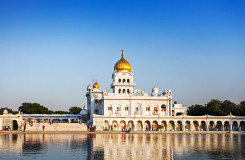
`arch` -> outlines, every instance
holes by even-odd
[[[62,121],[60,122],[64,123],[68,123],[69,122],[68,119],[62,119]]]
[[[130,83],[130,81],[131,80],[127,79],[127,83]]]
[[[110,128],[109,127],[109,123],[106,119],[104,123],[104,128],[105,130],[109,130]]]
[[[238,122],[237,121],[233,121],[232,127],[232,131],[238,131]]]
[[[158,131],[158,123],[155,119],[155,121],[153,121],[152,126],[152,130],[154,131]]]
[[[119,89],[118,93],[121,94],[121,89]]]
[[[183,126],[181,121],[177,121],[176,130],[178,131],[182,131],[182,126]]]
[[[118,79],[118,82],[121,83],[121,79]]]
[[[206,122],[205,121],[201,121],[200,126],[201,131],[206,131],[207,129]]]
[[[175,131],[175,125],[174,121],[169,121],[168,130],[171,131]]]
[[[113,120],[112,123],[112,127],[113,131],[117,131],[118,129],[118,124],[116,120]]]
[[[123,79],[123,83],[127,82],[125,81],[127,80]]]
[[[215,125],[214,121],[210,121],[209,124],[209,131],[215,131]]]
[[[130,90],[128,88],[127,90],[127,94],[130,94]]]
[[[185,131],[191,131],[191,125],[190,121],[186,121],[185,124]]]
[[[245,122],[243,121],[240,122],[241,131],[245,131]]]
[[[134,130],[134,124],[132,120],[131,119],[128,123],[128,129],[130,130]]]
[[[225,121],[224,126],[224,131],[230,131],[230,123],[227,121]]]
[[[18,130],[18,124],[17,120],[13,120],[13,130]]]
[[[167,131],[167,122],[166,121],[162,121],[161,123],[161,127],[162,131]]]
[[[146,131],[150,131],[151,129],[151,125],[150,120],[149,122],[148,120],[144,122],[145,129]]]
[[[199,131],[199,126],[198,121],[194,121],[193,124],[193,131]]]
[[[124,129],[124,125],[126,128],[126,123],[123,119],[122,121],[120,121],[119,127],[120,128],[118,129],[123,131]]]
[[[223,129],[222,122],[221,121],[217,121],[216,129],[219,131],[222,131]]]
[[[53,118],[52,123],[60,123],[62,121],[59,119],[54,119]]]
[[[126,92],[125,88],[124,90],[123,88],[123,94],[127,93]]]
[[[142,121],[138,120],[140,121],[137,121],[136,128],[137,131],[142,131],[143,130],[143,126]]]

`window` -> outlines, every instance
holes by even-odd
[[[119,89],[118,93],[121,94],[121,89]]]
[[[139,107],[136,107],[136,111],[139,111]]]
[[[127,88],[127,93],[130,94],[130,90],[128,89]]]
[[[125,111],[128,111],[128,107],[125,107]]]
[[[161,108],[162,111],[166,111],[166,108]]]
[[[131,80],[127,79],[127,83],[131,82],[129,81]]]
[[[150,107],[146,107],[146,111],[150,111]]]
[[[121,107],[117,107],[117,111],[121,111]]]
[[[127,80],[123,79],[123,83],[127,82],[125,81]]]
[[[154,112],[156,112],[158,110],[157,107],[154,107]]]
[[[98,109],[95,109],[95,114],[98,114]]]
[[[123,88],[123,94],[127,93],[126,92],[125,88],[124,90]]]
[[[108,108],[109,111],[113,109],[112,108],[110,105]]]
[[[119,79],[118,82],[121,83],[121,79]]]

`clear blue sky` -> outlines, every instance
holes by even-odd
[[[37,102],[53,110],[67,110],[72,106],[83,106],[86,102],[86,87],[93,79],[97,79],[102,89],[109,89],[114,65],[121,57],[121,48],[125,50],[125,57],[131,64],[135,76],[136,88],[144,90],[149,94],[155,84],[161,92],[165,89],[172,89],[174,99],[188,107],[192,104],[204,104],[213,98],[223,100],[228,99],[236,103],[245,99],[245,2],[241,0],[233,1],[229,0],[167,0],[157,1],[108,0],[102,1],[88,0],[84,1],[72,0],[56,0],[24,1],[0,0],[0,107],[8,107],[16,110],[24,102]]]

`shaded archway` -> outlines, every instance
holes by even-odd
[[[182,126],[183,126],[181,121],[177,121],[176,130],[178,131],[182,131]]]
[[[167,131],[167,125],[166,121],[162,121],[161,123],[161,127],[162,131]]]
[[[185,124],[185,131],[191,131],[191,126],[190,121],[186,121]]]
[[[152,129],[153,131],[157,131],[158,129],[158,122],[157,121],[153,121],[152,125]]]
[[[109,130],[110,128],[109,127],[109,123],[106,119],[104,123],[104,128],[105,130]]]
[[[119,129],[120,130],[124,130],[124,125],[126,129],[126,123],[123,119],[121,122],[120,120]]]
[[[149,122],[148,120],[144,122],[145,129],[146,131],[150,131],[151,129],[151,125],[150,120]]]
[[[137,121],[136,128],[137,131],[142,131],[143,130],[143,126],[142,121]]]
[[[223,129],[222,122],[220,121],[218,121],[216,127],[217,130],[218,128],[218,131],[222,131]]]
[[[117,131],[118,129],[118,124],[116,120],[115,119],[112,123],[112,129],[113,131]]]
[[[18,130],[18,124],[17,120],[13,120],[13,130]]]
[[[241,131],[245,131],[245,122],[243,121],[240,122]]]
[[[168,126],[168,130],[171,131],[175,131],[175,125],[174,121],[170,121]]]
[[[201,121],[200,127],[201,131],[206,131],[206,122],[205,121]]]
[[[227,121],[225,121],[224,126],[224,131],[230,131],[230,123]]]
[[[214,121],[210,121],[209,123],[209,127],[208,125],[209,128],[209,131],[215,131],[215,125]]]
[[[60,123],[62,121],[59,119],[54,119],[53,118],[52,123]]]
[[[68,119],[62,119],[62,123],[68,123]]]
[[[133,121],[129,121],[128,124],[128,129],[130,130],[134,130],[134,125]]]
[[[193,131],[199,131],[199,125],[197,121],[194,121],[193,124]]]
[[[236,121],[234,121],[232,125],[232,131],[238,131],[238,122]]]

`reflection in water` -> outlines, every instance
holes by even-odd
[[[108,160],[121,159],[196,159],[241,159],[245,158],[245,135],[219,134],[194,134],[148,134],[98,134],[94,135],[80,134],[13,134],[7,135],[0,135],[0,159],[60,159],[58,160],[67,159],[95,159],[93,160],[102,159]]]

